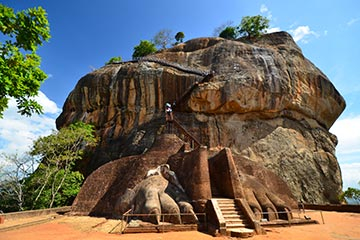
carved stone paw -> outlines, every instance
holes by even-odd
[[[255,177],[248,175],[243,175],[242,179],[243,188],[245,197],[253,211],[255,215],[256,219],[260,220],[265,218],[270,221],[278,219],[291,219],[290,208],[287,204],[268,189],[258,181]]]
[[[181,191],[174,185],[160,175],[154,175],[142,180],[133,190],[128,190],[119,200],[117,208],[124,212],[128,209],[132,208],[134,214],[141,214],[143,221],[149,221],[155,224],[159,224],[164,221],[179,224],[184,222],[196,222],[197,219],[192,207],[183,191]],[[188,213],[182,217],[180,213]],[[142,215],[147,213],[147,216]]]

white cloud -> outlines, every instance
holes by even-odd
[[[293,36],[295,42],[301,41],[303,43],[308,43],[308,39],[310,35],[311,36],[319,37],[319,35],[315,32],[311,30],[309,26],[299,26],[295,29],[288,30]]]
[[[282,30],[278,27],[273,27],[266,30],[268,31],[265,32],[269,33],[278,32]]]
[[[9,100],[9,108],[5,111],[2,119],[0,119],[0,152],[11,153],[16,153],[14,152],[22,153],[29,150],[29,148],[34,140],[41,136],[49,135],[55,127],[55,120],[60,111],[60,110],[54,102],[49,99],[41,91],[35,99],[43,106],[44,114],[40,115],[34,115],[31,117],[26,117],[17,113],[16,103],[14,99]]]
[[[260,8],[260,12],[263,13],[267,12],[268,10],[267,6],[264,4],[262,4]]]
[[[360,174],[359,176],[360,170],[360,163],[353,163],[349,164],[340,164],[341,169],[342,173],[343,185],[343,189],[345,190],[349,187],[355,188],[359,188],[358,182],[360,181]]]
[[[44,113],[56,114],[60,113],[61,109],[58,108],[55,102],[54,102],[48,98],[45,94],[40,91],[38,95],[34,98],[43,108]]]
[[[346,25],[350,26],[354,24],[359,21],[360,21],[360,18],[354,18],[352,19],[346,23],[348,24]]]
[[[260,7],[260,13],[265,14],[266,12],[267,16],[266,16],[270,21],[272,18],[272,14],[270,10],[269,12],[269,10],[265,4],[262,4]]]
[[[360,115],[352,117],[337,120],[331,128],[330,131],[335,134],[338,138],[337,153],[345,155],[346,154],[352,154],[356,153],[360,155]]]
[[[268,7],[264,4],[263,3],[260,7],[260,13],[265,14],[267,14],[267,19],[272,20],[272,16],[273,18],[271,11],[269,11]],[[267,28],[266,33],[270,33],[282,31],[281,30],[279,27],[272,27],[268,29]]]
[[[343,189],[345,190],[349,187],[359,188],[358,184],[357,184],[360,180],[360,130],[360,115],[355,116],[337,120],[332,127],[330,131],[338,137],[338,144],[336,148],[336,152],[337,158],[339,162],[342,173],[343,183]]]

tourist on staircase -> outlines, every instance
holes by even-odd
[[[167,128],[167,132],[170,133],[172,132],[173,114],[173,112],[172,107],[170,103],[166,103],[165,106],[165,116]]]

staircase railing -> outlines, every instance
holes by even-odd
[[[126,233],[126,230],[130,228],[135,229],[139,229],[139,231],[132,231],[135,232],[144,232],[145,227],[140,225],[138,226],[130,226],[130,222],[132,218],[138,219],[153,217],[160,217],[160,225],[154,224],[146,224],[148,228],[156,229],[160,232],[165,232],[166,228],[170,228],[170,230],[173,225],[172,231],[182,229],[178,226],[194,225],[198,226],[202,224],[205,229],[207,229],[207,220],[206,213],[195,213],[198,219],[202,220],[201,222],[197,221],[197,222],[186,220],[186,217],[193,216],[193,213],[171,213],[151,214],[147,213],[147,214],[132,213],[131,209],[123,214],[121,221],[120,234]],[[180,223],[174,224],[175,223],[163,224],[163,223],[167,222],[166,218],[173,217],[171,216],[176,216],[180,217]],[[188,230],[194,230],[189,228],[188,228]]]
[[[237,198],[236,200],[235,198],[235,203],[236,203],[238,207],[240,207],[246,218],[248,219],[249,223],[253,229],[254,229],[257,234],[265,234],[265,232],[264,228],[262,228],[259,222],[255,217],[247,201],[243,198]]]
[[[206,76],[210,73],[207,71],[205,71],[194,68],[187,66],[179,64],[179,63],[167,61],[167,60],[149,56],[148,56],[138,59],[138,61],[145,61],[158,63],[163,65],[166,66],[172,67],[182,71],[185,72],[191,73],[202,76]]]
[[[201,146],[201,145],[200,141],[196,139],[193,135],[182,126],[177,118],[173,117],[173,119],[172,123],[174,127],[178,130],[180,134],[183,134],[186,138],[190,140],[190,144],[193,149],[195,149]]]
[[[213,73],[208,71],[201,70],[187,66],[179,64],[179,63],[167,61],[167,60],[154,57],[150,56],[146,56],[144,57],[135,59],[132,61],[128,61],[131,62],[143,62],[141,61],[153,62],[172,67],[182,71],[198,75],[203,77],[203,78],[200,82],[196,82],[189,86],[188,88],[181,96],[177,101],[174,101],[178,104],[179,103],[191,93],[198,85],[200,83],[208,82],[213,76]],[[189,132],[185,129],[175,117],[173,117],[173,125],[178,129],[180,133],[186,136],[190,141],[192,146],[191,147],[195,149],[201,145],[200,141],[199,141]],[[111,64],[120,64],[124,62],[122,62],[114,62]]]

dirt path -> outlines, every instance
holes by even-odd
[[[360,214],[356,213],[322,212],[324,221],[323,225],[320,212],[315,212],[310,214],[311,218],[317,220],[319,224],[304,225],[288,227],[276,228],[267,229],[267,234],[262,236],[256,236],[252,239],[257,240],[261,240],[265,239],[270,240],[290,240],[288,239],[297,240],[360,240]]]
[[[47,216],[28,219],[22,219],[15,221],[5,221],[5,223],[0,225],[0,239],[3,240],[61,240],[74,239],[78,240],[83,239],[95,240],[100,239],[148,240],[161,240],[165,239],[178,240],[188,240],[192,239],[201,240],[212,240],[216,239],[221,240],[230,239],[227,237],[219,237],[215,238],[209,235],[198,232],[177,232],[165,233],[143,234],[126,234],[122,235],[116,234],[109,234],[108,232],[116,232],[120,222],[116,220],[107,220],[104,218],[80,217],[61,217]],[[306,225],[286,227],[267,228],[267,234],[256,236],[250,239],[259,240],[286,240],[290,239],[295,240],[308,240],[317,239],[325,240],[330,239],[335,240],[360,240],[360,214],[350,213],[323,212],[323,217],[326,224],[322,224],[322,219],[319,211],[307,214],[313,219],[318,220],[320,224]],[[6,228],[37,221],[36,225],[4,231]]]

